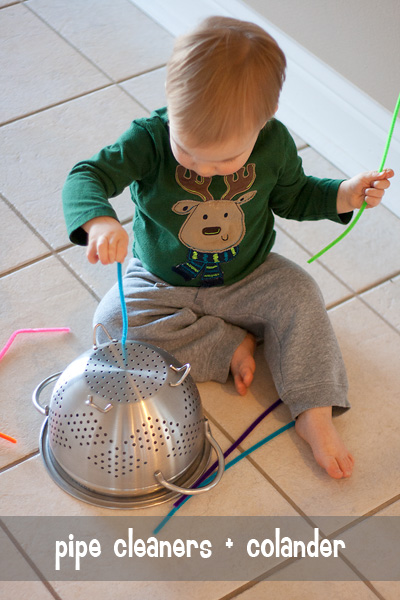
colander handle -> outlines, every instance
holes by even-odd
[[[218,462],[218,469],[217,474],[213,481],[208,485],[198,488],[183,488],[167,481],[159,470],[154,473],[156,480],[164,487],[179,494],[192,495],[200,494],[208,491],[215,487],[220,481],[224,472],[225,466],[225,462],[223,452],[211,433],[210,427],[207,419],[205,419],[205,436],[217,454]]]
[[[168,384],[172,387],[175,387],[181,385],[188,375],[191,369],[191,365],[188,363],[180,367],[175,367],[171,363],[170,368],[179,374],[181,371],[185,371],[184,372],[181,378],[175,383],[172,383]]]
[[[111,336],[105,327],[102,323],[98,323],[94,326],[93,335],[93,350],[97,350],[98,345],[97,340],[97,331],[100,327],[109,339],[112,342],[117,342],[117,340],[112,338]]]
[[[32,395],[32,401],[36,409],[43,415],[47,416],[49,412],[49,406],[43,407],[39,401],[39,397],[44,388],[51,383],[59,378],[62,372],[57,373],[52,375],[47,378],[40,383],[35,389]]]

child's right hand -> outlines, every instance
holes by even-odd
[[[116,262],[122,263],[127,256],[129,237],[127,233],[120,223],[115,218],[103,216],[95,218],[87,222],[83,225],[83,229],[87,232],[88,238],[87,257],[90,263],[94,264],[100,261],[104,265],[110,264]]]

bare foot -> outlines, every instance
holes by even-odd
[[[354,464],[354,458],[347,450],[332,421],[332,407],[318,407],[310,409],[299,415],[297,419],[295,428],[300,437],[310,444],[315,460],[320,466],[324,468],[331,477],[338,479],[350,477]]]
[[[241,344],[237,348],[233,355],[231,363],[231,371],[233,376],[236,389],[239,394],[243,396],[245,395],[253,380],[256,364],[255,366],[254,354],[256,346],[256,342],[254,336],[248,333]]]

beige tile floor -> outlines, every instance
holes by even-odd
[[[0,211],[2,225],[0,263],[0,348],[16,328],[70,326],[71,334],[18,337],[0,365],[0,430],[19,439],[16,445],[0,440],[0,514],[4,516],[91,515],[107,516],[116,512],[87,505],[65,494],[48,477],[38,453],[38,439],[42,418],[30,403],[31,390],[46,376],[62,369],[92,343],[91,318],[99,299],[116,280],[114,267],[89,266],[82,248],[71,247],[65,232],[59,195],[67,172],[74,163],[115,139],[132,121],[164,103],[165,64],[174,39],[127,0],[0,0],[0,150],[1,154]],[[400,446],[398,404],[400,397],[400,220],[384,207],[366,213],[350,237],[316,263],[307,266],[306,259],[332,239],[340,229],[333,223],[299,223],[277,220],[278,236],[276,249],[306,268],[320,284],[348,369],[352,410],[336,422],[358,462],[353,477],[345,481],[332,481],[314,464],[309,448],[290,430],[232,469],[213,492],[193,499],[180,512],[187,515],[295,516],[317,526],[319,516],[347,517],[348,527],[360,516],[374,514],[399,514],[400,475],[399,464]],[[262,582],[0,582],[0,597],[22,598],[68,598],[163,599],[187,598],[212,600],[278,598],[302,599],[337,598],[392,600],[399,597],[399,584],[392,582],[368,582],[354,575],[354,581],[292,583],[289,565],[287,581],[266,580]],[[268,370],[258,352],[256,380],[246,398],[236,396],[231,380],[224,385],[210,383],[199,385],[203,404],[219,443],[226,448],[259,413],[277,398]],[[307,171],[318,176],[344,176],[300,139],[296,138]],[[242,444],[245,449],[289,420],[287,409],[280,407]],[[127,192],[114,202],[121,219],[129,232],[132,209]],[[135,514],[166,515],[169,505],[162,505]],[[358,565],[354,556],[341,566],[354,572]],[[25,559],[15,550],[16,561]]]

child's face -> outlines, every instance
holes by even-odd
[[[226,175],[234,173],[244,166],[250,155],[253,149],[259,133],[259,131],[253,132],[247,136],[239,139],[233,137],[224,143],[218,143],[205,147],[198,147],[180,138],[170,122],[170,142],[172,151],[175,158],[182,166],[195,172],[202,177],[211,177],[215,175]]]

